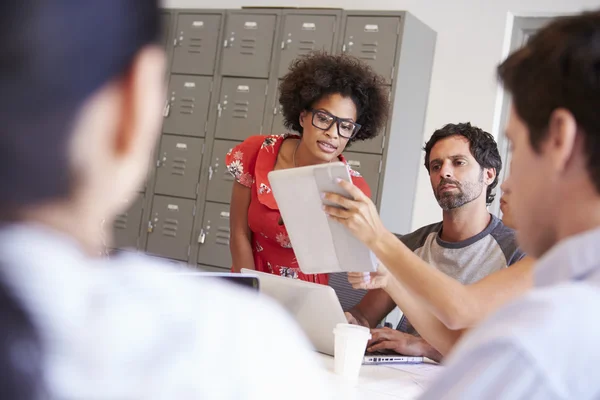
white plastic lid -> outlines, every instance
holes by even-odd
[[[339,335],[356,336],[361,337],[365,337],[370,340],[371,336],[369,328],[358,325],[343,323],[338,323],[333,331],[334,334]]]

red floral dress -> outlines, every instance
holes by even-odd
[[[248,224],[252,234],[252,244],[255,267],[257,271],[270,273],[322,284],[328,284],[328,274],[304,274],[300,270],[285,227],[279,224],[281,216],[268,180],[268,173],[274,169],[281,145],[286,138],[299,136],[284,134],[286,135],[252,136],[230,151],[226,157],[227,168],[239,183],[251,189],[251,200],[248,211]],[[348,167],[354,184],[370,197],[371,193],[366,182],[359,173]],[[347,164],[345,158],[340,155],[339,160]]]

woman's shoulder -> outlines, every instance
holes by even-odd
[[[285,134],[283,135],[255,135],[249,137],[230,151],[229,155],[233,155],[237,153],[237,157],[241,159],[241,155],[244,155],[244,158],[256,158],[261,151],[268,152],[273,152],[273,150],[278,149],[285,139],[291,135]]]

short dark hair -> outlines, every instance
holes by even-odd
[[[352,99],[357,109],[357,121],[362,127],[351,142],[369,139],[374,137],[382,131],[389,112],[389,100],[384,78],[379,75],[367,64],[354,57],[346,55],[331,55],[324,52],[315,52],[297,59],[291,64],[289,72],[285,75],[280,85],[280,94],[279,101],[282,107],[285,127],[300,133],[304,132],[298,118],[302,112],[311,108],[313,104],[325,96],[336,93]]]
[[[437,142],[443,139],[453,136],[461,136],[467,139],[470,144],[470,152],[478,163],[481,168],[494,168],[496,172],[496,176],[493,182],[487,187],[486,198],[486,202],[488,205],[492,203],[495,197],[495,193],[491,193],[497,185],[500,172],[502,168],[502,162],[496,142],[491,134],[467,122],[468,123],[448,124],[442,128],[435,131],[424,147],[425,153],[425,167],[430,174],[430,154],[432,149]]]
[[[73,179],[67,151],[74,119],[88,97],[105,84],[125,74],[138,51],[146,44],[157,43],[160,32],[160,17],[157,0],[104,0],[100,1],[38,0],[1,1],[0,4],[0,115],[2,123],[0,138],[0,215],[0,219],[13,215],[13,210],[43,202],[68,197],[72,192]]]
[[[600,10],[558,18],[535,34],[524,47],[510,55],[498,68],[498,76],[507,91],[511,93],[514,108],[529,130],[529,139],[534,151],[540,151],[540,145],[547,137],[549,119],[553,111],[559,108],[564,108],[570,111],[576,120],[579,130],[584,136],[588,170],[598,192],[600,192]]]

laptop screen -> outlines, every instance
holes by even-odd
[[[254,291],[259,291],[259,282],[257,277],[250,276],[239,274],[232,274],[230,275],[216,276],[216,278],[221,279],[240,286],[250,289]]]

